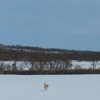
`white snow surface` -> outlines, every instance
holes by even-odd
[[[100,75],[0,75],[0,100],[100,100]],[[49,87],[48,91],[44,91],[43,85],[45,81],[46,82],[49,84]]]
[[[84,69],[94,68],[93,67],[92,63],[93,65],[93,61],[81,61],[73,60],[71,61],[73,70],[74,69],[76,65],[77,67],[77,65]],[[96,63],[96,67],[97,69],[100,68],[100,61],[97,61]],[[94,61],[94,63],[95,63],[95,62]]]

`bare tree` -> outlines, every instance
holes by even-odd
[[[71,68],[72,67],[72,63],[68,60],[64,61],[65,65],[65,69],[67,69],[67,70]]]
[[[96,59],[94,62],[93,60],[91,64],[93,69],[96,69],[97,63]]]
[[[3,60],[1,63],[0,61],[0,74],[2,74],[3,73],[5,68]]]
[[[82,69],[82,66],[77,64],[78,65],[74,65],[74,69]]]
[[[16,65],[16,61],[14,61],[14,63],[12,65],[12,71],[17,71],[18,69]]]

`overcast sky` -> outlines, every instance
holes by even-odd
[[[7,45],[15,45],[19,44],[20,45],[33,46],[47,48],[57,48],[66,49],[85,50],[91,50],[100,51],[100,45],[99,47],[100,39],[100,0],[0,0],[0,43]]]

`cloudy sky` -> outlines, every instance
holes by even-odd
[[[47,48],[57,48],[66,49],[85,50],[91,50],[100,51],[100,45],[99,47],[100,39],[100,0],[0,0],[0,43],[7,45],[15,45],[19,44],[20,45],[33,46]]]

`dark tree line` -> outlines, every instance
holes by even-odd
[[[96,62],[100,60],[100,52],[90,51],[86,51],[72,50],[58,49],[52,48],[50,49],[46,48],[48,49],[38,47],[22,46],[18,45],[14,46],[15,45],[10,46],[6,46],[2,44],[0,44],[0,61],[15,61],[13,65],[12,66],[13,71],[16,72],[14,71],[18,70],[16,66],[16,61],[27,61],[31,62],[31,65],[30,72],[33,73],[34,69],[38,69],[39,72],[44,71],[44,69],[50,70],[48,71],[50,72],[46,71],[46,73],[51,73],[56,72],[54,73],[58,72],[57,73],[63,72],[66,73],[66,71],[65,72],[62,70],[67,70],[70,69],[71,65],[70,60],[89,61],[93,61],[93,66],[95,70],[95,68]],[[0,65],[0,69],[2,72],[3,68],[3,64]],[[7,67],[6,65],[7,69],[9,69],[10,70],[8,65]],[[88,72],[86,69],[85,72]],[[74,74],[73,70],[72,72],[69,73],[72,73],[73,72]],[[50,71],[53,70],[53,72]],[[38,73],[37,71],[36,73]],[[12,74],[12,71],[11,72]],[[68,74],[68,71],[67,72]]]
[[[21,61],[25,60],[29,61],[34,60],[44,60],[42,59],[49,60],[75,60],[84,61],[82,60],[87,61],[96,61],[100,60],[100,52],[90,52],[92,51],[88,52],[83,52],[85,51],[81,52],[74,51],[73,53],[71,50],[70,54],[69,52],[44,52],[46,51],[40,52],[39,51],[37,52],[27,50],[27,51],[21,49],[19,50],[10,49],[4,50],[0,49],[0,60],[19,60]]]

